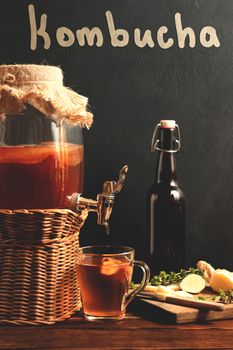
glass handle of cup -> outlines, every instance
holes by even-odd
[[[145,262],[135,260],[134,262],[134,266],[136,266],[142,269],[143,273],[142,281],[141,281],[140,285],[129,294],[126,296],[125,303],[125,308],[136,296],[136,295],[140,293],[145,287],[148,283],[150,279],[150,270],[148,266]]]

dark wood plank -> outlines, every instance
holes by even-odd
[[[171,323],[178,323],[199,322],[215,320],[228,319],[233,318],[233,304],[224,305],[225,310],[223,311],[199,310],[195,308],[181,306],[156,300],[153,300],[141,298],[141,299],[136,301],[138,310],[142,309],[142,314],[153,314],[158,316],[158,318],[164,322]],[[207,292],[203,292],[198,295],[203,296],[210,299],[212,297],[217,295],[209,289],[208,288]],[[140,303],[145,305],[140,305]]]
[[[39,349],[44,350],[57,349],[61,350],[68,349],[111,349],[142,349],[227,349],[232,349],[233,320],[230,320],[213,322],[205,324],[165,325],[132,316],[124,321],[113,323],[109,322],[101,323],[90,323],[85,321],[78,317],[74,317],[67,321],[50,326],[0,326],[0,349],[34,350]]]

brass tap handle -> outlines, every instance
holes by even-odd
[[[117,182],[113,181],[105,181],[103,185],[103,189],[102,193],[107,195],[108,194],[112,194],[119,193],[121,190],[125,181],[127,172],[128,172],[128,166],[126,165],[120,170],[119,177],[119,178]]]
[[[103,185],[102,195],[101,193],[97,197],[97,214],[98,218],[97,223],[106,227],[106,231],[108,231],[108,222],[111,215],[112,210],[116,193],[120,192],[122,188],[125,181],[126,175],[128,171],[128,166],[126,165],[120,170],[119,177],[119,178],[117,182],[113,181],[105,181]]]
[[[128,171],[128,166],[126,165],[120,170],[118,182],[112,181],[104,181],[102,193],[97,195],[97,200],[88,199],[83,197],[78,193],[74,193],[66,198],[67,206],[74,211],[80,213],[84,210],[88,210],[88,212],[92,211],[97,212],[97,223],[105,226],[107,232],[108,232],[109,220],[112,210],[116,193],[120,192],[122,188],[125,181],[126,175]]]

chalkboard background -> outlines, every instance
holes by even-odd
[[[47,63],[61,66],[65,74],[65,84],[89,97],[91,108],[95,116],[95,121],[91,130],[84,132],[86,153],[85,166],[85,195],[94,198],[101,190],[103,181],[107,179],[117,179],[119,169],[125,164],[129,164],[129,171],[125,187],[117,197],[111,220],[111,236],[114,242],[130,245],[136,247],[138,257],[142,257],[145,249],[146,225],[146,194],[153,181],[155,169],[155,154],[150,153],[150,142],[155,124],[162,118],[175,119],[180,127],[182,139],[182,148],[177,157],[179,181],[186,194],[187,206],[187,265],[193,265],[200,257],[218,266],[233,268],[232,254],[233,248],[233,91],[233,2],[229,0],[49,0],[31,1],[0,0],[0,63]],[[55,35],[56,28],[66,26],[74,31],[83,27],[100,27],[105,39],[102,47],[81,46],[76,42],[71,47],[65,48],[58,45]],[[28,4],[34,4],[38,22],[42,13],[48,14],[47,29],[51,37],[51,48],[44,50],[42,38],[38,38],[36,51],[30,49],[30,28],[28,14]],[[195,32],[197,40],[195,48],[190,48],[187,41],[184,49],[178,48],[174,19],[176,12],[181,13],[183,25],[192,27]],[[108,10],[112,12],[116,27],[126,29],[130,35],[130,43],[124,47],[112,47],[110,39],[105,14]],[[91,214],[81,233],[82,243],[99,242],[105,238],[102,227],[97,227],[95,214]],[[135,27],[152,30],[156,46],[140,48],[134,44],[132,34]],[[200,30],[205,26],[213,26],[217,31],[220,47],[206,48],[200,45],[199,36]],[[169,36],[174,39],[174,45],[165,51],[156,44],[156,32],[162,24],[169,28]]]

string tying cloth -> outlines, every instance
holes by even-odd
[[[93,120],[93,115],[88,109],[88,98],[81,95],[69,88],[63,85],[63,75],[62,71],[59,67],[42,65],[26,64],[19,65],[0,65],[0,113],[14,113],[22,111],[25,103],[29,103],[34,107],[47,116],[52,116],[63,121],[64,118],[73,124],[79,124],[80,126],[89,128],[92,124]]]

